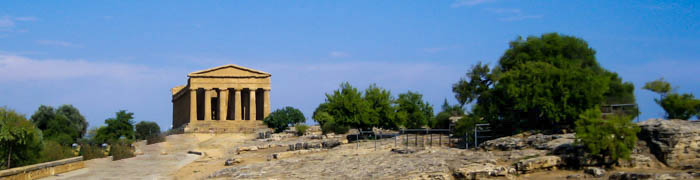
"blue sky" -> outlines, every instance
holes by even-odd
[[[654,94],[641,89],[644,82],[664,77],[681,91],[700,95],[700,35],[698,1],[542,1],[464,0],[460,1],[184,1],[131,1],[111,2],[81,1],[3,1],[0,5],[0,106],[7,106],[29,116],[42,104],[49,105],[72,104],[80,109],[92,126],[99,126],[121,108],[134,112],[136,121],[154,121],[169,129],[172,119],[170,88],[186,83],[186,73],[226,64],[236,64],[272,73],[272,110],[289,105],[301,109],[308,118],[320,102],[342,82],[347,81],[362,90],[372,83],[391,90],[394,95],[408,91],[419,91],[437,110],[445,98],[456,104],[450,87],[477,61],[494,64],[508,47],[508,42],[518,37],[553,32],[584,38],[597,52],[597,59],[605,68],[619,73],[623,79],[634,83],[642,120],[661,117],[664,111],[653,102]]]

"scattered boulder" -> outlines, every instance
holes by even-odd
[[[246,146],[244,147],[238,147],[237,151],[239,152],[246,151],[257,151],[258,149],[258,147],[256,146]]]
[[[480,145],[481,148],[487,150],[500,150],[504,151],[522,149],[527,146],[526,145],[524,140],[518,137],[512,136],[505,136],[507,137],[503,137],[491,140],[485,142]]]
[[[604,169],[596,167],[587,167],[584,169],[584,173],[592,175],[592,176],[597,178],[602,177],[605,175],[606,171]]]
[[[408,154],[415,153],[415,150],[407,149],[391,149],[391,153],[392,152],[400,154]]]
[[[472,179],[485,179],[490,177],[501,176],[507,176],[511,174],[515,174],[515,168],[496,165],[489,163],[472,163],[474,164],[469,164],[463,167],[456,170],[454,174],[457,178]]]
[[[638,136],[638,138],[647,142],[652,153],[662,162],[671,167],[678,168],[696,169],[700,167],[700,143],[700,123],[683,120],[674,120],[652,119],[637,124],[642,128]]]
[[[227,159],[225,162],[225,166],[230,166],[236,164],[241,163],[241,160],[239,159],[233,158],[229,158],[231,159]]]
[[[610,180],[642,180],[651,179],[653,178],[653,174],[648,173],[644,173],[626,172],[618,172],[611,174],[609,177]]]
[[[338,146],[342,143],[337,140],[326,140],[328,141],[323,141],[322,143],[322,147],[328,149],[330,149]]]
[[[521,160],[516,163],[515,165],[517,170],[523,173],[528,173],[536,170],[547,169],[556,169],[557,166],[561,165],[562,161],[561,157],[555,156],[540,156],[542,157],[537,157],[526,159]]]
[[[201,155],[204,153],[201,152],[193,151],[189,151],[186,153],[191,154]]]
[[[631,154],[629,159],[626,160],[622,159],[618,160],[618,166],[628,168],[655,168],[659,167],[658,162],[653,160],[652,157],[646,156],[648,155],[638,154]]]

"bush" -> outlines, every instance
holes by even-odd
[[[321,126],[321,127],[323,134],[326,134],[332,132],[336,134],[344,134],[348,132],[350,128],[348,126],[340,124],[337,124],[334,120],[330,120],[326,122]]]
[[[274,128],[276,133],[283,132],[289,125],[303,122],[306,120],[302,112],[295,108],[287,106],[281,109],[277,109],[264,119],[263,121],[269,128]]]
[[[42,147],[42,136],[41,131],[34,126],[34,124],[27,120],[24,115],[18,113],[13,110],[0,107],[0,158],[0,169],[17,167],[36,163],[39,159],[38,155]]]
[[[583,146],[586,151],[589,158],[609,167],[619,159],[627,159],[636,144],[637,138],[636,134],[640,131],[640,128],[632,122],[631,116],[619,115],[608,116],[606,119],[602,119],[600,111],[598,107],[585,111],[576,122],[576,143]]]
[[[700,100],[696,99],[692,94],[683,94],[671,93],[660,100],[655,101],[666,111],[667,114],[666,119],[679,119],[688,120],[697,113],[699,107],[700,109]]]
[[[309,127],[308,125],[302,124],[297,124],[295,127],[297,136],[303,136],[306,132]]]
[[[47,140],[49,141],[44,141],[42,151],[41,150],[40,155],[41,159],[40,162],[47,162],[59,160],[68,158],[73,157],[75,156],[70,146],[64,146],[55,141]]]
[[[110,152],[112,156],[112,160],[115,161],[128,158],[134,157],[134,150],[130,143],[129,143],[125,141],[121,141],[113,144],[110,149]]]
[[[166,139],[165,135],[161,134],[159,135],[153,135],[147,138],[146,140],[146,144],[148,145],[158,143],[167,141],[166,140]]]
[[[142,140],[150,138],[152,136],[159,136],[160,132],[160,128],[157,123],[153,122],[145,121],[141,121],[135,125],[135,133],[136,139]]]
[[[80,149],[80,153],[83,157],[84,160],[96,159],[97,158],[102,158],[106,157],[105,153],[101,147],[97,145],[87,144],[83,144]]]

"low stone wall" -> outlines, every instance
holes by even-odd
[[[53,175],[67,172],[72,171],[78,169],[84,168],[83,156],[71,158],[55,161],[49,162],[26,166],[9,169],[0,171],[0,179],[7,180],[23,180],[36,179]]]

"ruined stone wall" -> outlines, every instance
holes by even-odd
[[[267,126],[260,120],[213,120],[211,121],[199,121],[196,123],[192,123],[188,124],[184,130],[185,133],[247,133],[254,133],[262,129],[267,129]]]
[[[84,157],[81,156],[77,157],[71,158],[55,161],[32,165],[14,168],[0,171],[0,179],[7,180],[23,180],[36,179],[53,175],[67,172],[83,168],[85,167],[83,158]]]

